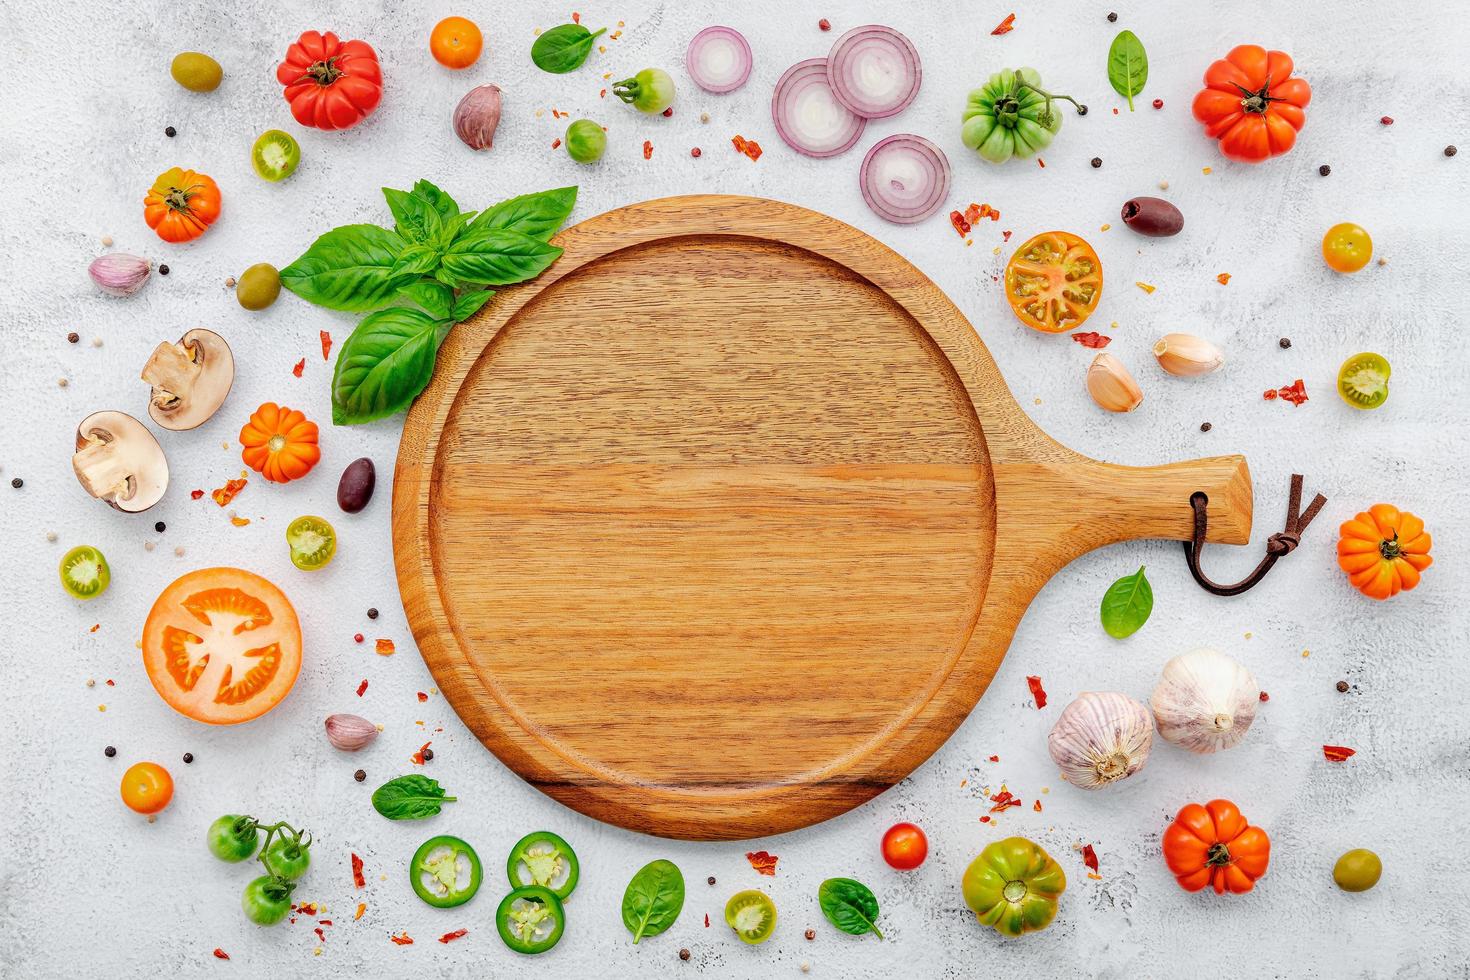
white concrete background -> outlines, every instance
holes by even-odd
[[[1470,151],[1465,12],[1457,3],[1123,3],[1042,4],[686,3],[581,4],[585,24],[626,22],[622,38],[572,76],[542,75],[528,61],[533,29],[562,22],[576,5],[253,0],[242,4],[11,0],[0,9],[0,169],[0,518],[6,705],[0,724],[0,977],[791,976],[955,976],[1466,977],[1470,948],[1465,871],[1467,664],[1465,295],[1470,152],[1445,159],[1445,143]],[[377,189],[429,176],[470,208],[543,186],[581,184],[577,219],[652,196],[714,190],[777,197],[829,213],[881,237],[933,277],[973,321],[1027,413],[1067,445],[1132,465],[1242,451],[1255,477],[1257,520],[1250,549],[1212,549],[1210,571],[1227,580],[1249,568],[1280,521],[1291,471],[1331,499],[1299,551],[1245,598],[1213,599],[1190,583],[1177,543],[1135,542],[1091,554],[1065,569],[1034,602],[991,689],[956,735],[908,781],[856,812],[798,833],[745,845],[669,843],[585,820],[526,787],[470,736],[441,698],[415,699],[433,685],[404,624],[391,565],[388,492],[402,419],[323,432],[324,460],[306,481],[279,488],[253,480],[234,506],[250,527],[187,491],[217,487],[242,468],[233,436],[256,403],[273,398],[329,421],[328,366],[319,358],[318,329],[343,342],[355,321],[285,296],[266,313],[243,312],[222,282],[258,260],[283,266],[332,225],[389,219]],[[243,728],[212,730],[172,713],[150,689],[134,646],[152,598],[179,573],[211,563],[241,563],[280,582],[302,615],[308,658],[293,694],[275,713]],[[1060,709],[1080,690],[1117,689],[1145,699],[1165,658],[1206,643],[1242,658],[1272,697],[1241,747],[1202,759],[1161,744],[1140,777],[1091,795],[1060,784],[1043,742]],[[125,517],[85,497],[67,463],[74,424],[94,409],[146,410],[138,371],[154,344],[199,324],[218,330],[233,344],[240,372],[227,407],[200,431],[162,434],[174,473],[168,498],[147,515]],[[794,155],[775,137],[767,106],[774,81],[791,62],[824,53],[841,30],[876,19],[906,31],[924,59],[924,89],[905,114],[874,124],[848,155],[820,163]],[[1106,416],[1088,401],[1081,379],[1092,352],[1017,325],[994,282],[1002,228],[1019,240],[1056,226],[1079,231],[1100,249],[1109,285],[1090,327],[1107,329],[1148,395],[1133,416]],[[1316,92],[1305,131],[1292,155],[1255,168],[1224,162],[1187,113],[1204,67],[1241,40],[1288,49]],[[320,945],[306,923],[257,930],[237,909],[249,871],[213,861],[201,840],[214,815],[240,810],[293,819],[316,833],[315,863],[300,892],[336,922]],[[272,73],[289,40],[309,27],[370,40],[383,60],[387,95],[371,120],[343,135],[304,131],[291,120]],[[989,166],[958,143],[964,94],[1000,67],[1026,64],[1093,107],[1085,120],[1070,116],[1045,162]],[[942,215],[915,227],[891,227],[867,211],[854,185],[863,151],[899,130],[936,139],[954,164],[953,206],[987,201],[1004,213],[964,248]],[[1274,839],[1271,872],[1250,896],[1188,895],[1176,887],[1159,857],[1159,834],[1182,802],[1231,797]],[[550,956],[517,958],[493,934],[500,856],[519,834],[545,826],[573,841],[583,866],[564,941]],[[1016,832],[1044,843],[1071,879],[1053,927],[1012,941],[977,926],[960,901],[959,875],[985,843]],[[1437,560],[1418,591],[1378,605],[1352,592],[1332,559],[1337,523],[1380,499],[1420,513],[1435,536]],[[141,197],[155,175],[175,163],[213,174],[225,192],[224,218],[197,244],[166,246],[143,225]],[[441,913],[411,895],[403,869],[416,844],[434,832],[464,835],[486,860],[487,882],[473,905]],[[690,897],[671,932],[633,947],[617,916],[627,877],[660,855],[683,867]],[[388,823],[367,800],[428,735],[435,728],[432,773],[463,800],[429,823]],[[756,52],[751,82],[727,98],[700,93],[680,67],[689,37],[714,21],[742,28]],[[842,936],[821,919],[814,892],[832,874],[863,878],[879,895],[887,941]],[[1150,623],[1124,643],[1103,635],[1095,611],[1107,583],[1146,562],[1158,601]],[[681,89],[675,117],[647,119],[597,95],[603,71],[621,77],[649,64],[669,67]],[[128,301],[100,296],[84,273],[104,237],[173,268]],[[1382,411],[1354,413],[1331,390],[1338,362],[1364,348],[1392,359],[1394,395]],[[1112,34],[1128,26],[1147,43],[1152,73],[1138,112],[1117,114],[1103,63]],[[473,155],[449,131],[450,110],[469,86],[495,81],[507,104],[494,151]],[[1196,382],[1164,377],[1147,353],[1157,334],[1200,332],[1228,350],[1227,368]],[[281,536],[286,521],[309,511],[331,516],[343,538],[340,558],[318,575],[292,569]],[[120,773],[141,758],[163,761],[178,780],[175,802],[150,826],[117,801]],[[488,36],[485,57],[463,74],[439,69],[425,50],[431,24],[451,12],[473,16]],[[1343,278],[1323,268],[1317,245],[1326,226],[1348,218],[1369,227],[1386,264]],[[1121,228],[1118,206],[1164,181],[1189,222],[1181,238],[1153,242]],[[65,548],[85,541],[104,548],[114,570],[111,591],[84,605],[61,594],[54,567]],[[720,922],[724,899],[753,885],[769,889],[782,913],[773,941],[747,949]],[[584,169],[548,146],[566,124],[536,112],[553,106],[609,125],[607,159]],[[297,134],[305,156],[297,175],[277,186],[256,179],[246,156],[256,134],[274,126]],[[910,875],[888,871],[877,851],[882,829],[902,818],[923,824],[933,844],[928,864]],[[359,711],[387,728],[372,749],[350,758],[328,748],[320,723],[332,711]],[[361,516],[342,516],[332,502],[341,467],[364,454],[379,464],[379,495]],[[1361,845],[1380,852],[1387,871],[1376,891],[1347,896],[1329,878],[1337,854]],[[192,95],[168,80],[168,61],[181,48],[212,52],[227,74],[218,92]],[[1005,782],[1027,805],[984,826],[979,786]],[[1299,409],[1259,395],[1300,376],[1312,399]],[[752,845],[781,855],[776,878],[758,878],[742,856]],[[754,165],[728,148],[734,132],[760,140],[767,154]],[[351,643],[356,631],[397,641],[391,660]],[[1089,881],[1074,846],[1094,843],[1103,879]],[[1040,674],[1053,703],[1035,710],[1025,675]],[[1346,765],[1324,763],[1323,742],[1357,747]],[[367,891],[351,889],[348,854],[366,859]],[[434,938],[461,926],[470,936],[447,947]],[[1014,33],[988,33],[1013,8]]]

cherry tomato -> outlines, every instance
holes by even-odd
[[[1096,310],[1103,287],[1102,267],[1097,254],[1086,241],[1069,232],[1053,231],[1035,236],[1020,246],[1007,263],[1004,280],[1006,297],[1015,315],[1026,325],[1038,331],[1056,333],[1068,331],[1080,326]]]
[[[140,814],[155,814],[166,808],[172,798],[174,786],[172,778],[166,769],[154,762],[141,762],[132,766],[124,773],[120,788],[121,797],[126,806]]]
[[[84,600],[95,598],[108,588],[110,581],[110,568],[101,550],[89,545],[82,545],[70,549],[62,559],[59,568],[60,576],[64,589],[73,597]]]
[[[1388,399],[1390,370],[1389,362],[1379,354],[1368,352],[1354,354],[1341,365],[1337,379],[1339,394],[1348,404],[1360,409],[1376,409]]]
[[[453,16],[440,21],[433,29],[430,39],[430,49],[433,56],[441,65],[453,69],[463,69],[473,64],[481,54],[483,41],[481,32],[475,23],[463,17]]]
[[[324,519],[313,515],[296,518],[288,527],[286,533],[292,562],[300,569],[310,571],[318,570],[329,564],[335,555],[336,537],[332,525]]]
[[[1360,226],[1352,223],[1339,223],[1329,228],[1322,242],[1322,251],[1324,259],[1329,268],[1340,273],[1355,273],[1365,267],[1372,257],[1372,240],[1367,231]]]
[[[224,862],[237,863],[254,855],[259,845],[260,830],[254,818],[245,815],[227,814],[218,818],[210,825],[206,836],[207,846],[213,855]]]
[[[268,867],[280,877],[290,881],[298,880],[308,869],[310,862],[310,838],[302,839],[298,837],[278,836],[268,847],[265,854],[265,861]]]
[[[294,888],[293,884],[277,875],[263,875],[252,880],[246,887],[242,895],[242,910],[251,921],[259,925],[273,925],[283,920],[290,911],[290,895]]]
[[[890,827],[882,837],[882,851],[885,861],[892,867],[898,870],[906,871],[918,868],[926,860],[928,849],[927,838],[922,829],[913,823],[903,822]]]

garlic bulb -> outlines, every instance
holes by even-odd
[[[1197,376],[1210,373],[1220,368],[1224,362],[1224,355],[1217,346],[1206,340],[1192,335],[1180,333],[1171,333],[1163,336],[1152,348],[1161,368],[1168,373],[1177,376]]]
[[[1150,698],[1161,738],[1196,753],[1211,753],[1234,746],[1242,740],[1255,717],[1260,695],[1259,686],[1249,670],[1229,656],[1211,649],[1200,649],[1170,659],[1164,666],[1162,678]]]
[[[1064,709],[1048,736],[1048,748],[1064,780],[1083,789],[1094,790],[1134,774],[1144,766],[1151,750],[1153,723],[1148,708],[1136,700],[1118,692],[1087,692],[1080,695]]]
[[[1137,408],[1144,398],[1141,390],[1122,362],[1112,355],[1105,353],[1099,353],[1088,368],[1086,379],[1087,388],[1094,401],[1105,410],[1122,413],[1130,412]]]

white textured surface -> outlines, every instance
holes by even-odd
[[[1009,5],[790,3],[633,2],[579,7],[589,25],[626,21],[622,37],[573,76],[545,76],[528,65],[532,29],[564,20],[568,5],[253,0],[242,4],[8,0],[0,10],[0,168],[0,502],[7,695],[0,736],[0,976],[782,976],[936,976],[1465,977],[1470,951],[1462,834],[1467,797],[1466,428],[1464,302],[1470,152],[1445,160],[1444,143],[1469,147],[1465,12],[1457,3],[1121,4],[1118,25],[1105,22],[1107,3],[1022,5],[1013,34],[988,36]],[[307,481],[281,488],[254,479],[234,505],[250,526],[187,494],[238,474],[237,429],[257,402],[272,398],[330,418],[318,329],[344,340],[355,320],[285,297],[263,314],[243,312],[221,283],[258,260],[284,265],[329,226],[387,219],[377,187],[402,186],[429,176],[470,208],[546,185],[581,183],[577,219],[650,196],[716,190],[789,199],[859,225],[913,259],[969,314],[1026,410],[1057,439],[1100,458],[1135,464],[1242,451],[1252,464],[1258,516],[1250,549],[1213,548],[1208,567],[1220,579],[1243,573],[1280,520],[1289,472],[1331,499],[1299,551],[1248,597],[1216,600],[1190,583],[1177,543],[1135,542],[1083,557],[1035,600],[992,687],[966,724],[914,777],[868,806],[822,826],[755,844],[781,855],[777,878],[757,878],[737,846],[661,842],[588,821],[531,791],[470,737],[440,697],[416,701],[432,684],[404,626],[390,561],[388,489],[401,421],[323,432],[325,460]],[[302,614],[308,659],[292,696],[269,717],[239,729],[211,730],[173,714],[150,689],[133,647],[152,597],[178,573],[210,563],[241,563],[280,581]],[[1089,796],[1059,783],[1044,748],[1048,726],[1077,691],[1114,688],[1145,699],[1165,658],[1204,643],[1243,658],[1271,696],[1241,747],[1204,759],[1163,746],[1132,782]],[[126,518],[84,497],[67,463],[73,425],[95,408],[145,409],[138,371],[153,345],[201,324],[232,342],[241,372],[227,407],[202,430],[162,437],[174,469],[171,493],[152,513]],[[785,66],[823,53],[841,30],[876,19],[906,31],[924,58],[924,88],[905,114],[877,123],[844,157],[815,163],[787,151],[770,127],[768,93]],[[1088,350],[1017,326],[993,283],[1002,228],[1018,241],[1054,226],[1080,231],[1101,250],[1109,285],[1090,328],[1107,328],[1148,395],[1131,417],[1104,416],[1082,390]],[[1224,162],[1187,115],[1202,69],[1240,40],[1289,49],[1316,92],[1305,131],[1291,156],[1254,169]],[[296,819],[316,833],[315,863],[300,892],[334,920],[320,954],[308,923],[256,930],[237,911],[248,871],[213,861],[201,838],[215,814],[241,810]],[[378,114],[348,134],[301,132],[280,97],[272,67],[296,32],[316,26],[371,41],[383,60],[387,93]],[[890,227],[867,212],[854,187],[861,154],[884,134],[912,130],[938,141],[955,166],[951,206],[988,201],[1004,213],[966,249],[941,215],[917,227]],[[963,95],[1000,66],[1024,64],[1093,107],[1085,120],[1070,116],[1045,162],[991,167],[958,144]],[[1230,796],[1274,839],[1272,870],[1253,895],[1225,898],[1179,891],[1158,857],[1159,833],[1181,803]],[[517,835],[546,826],[568,837],[583,862],[566,938],[551,956],[518,959],[492,934],[501,856]],[[1009,942],[975,925],[959,898],[959,874],[984,844],[1011,832],[1033,836],[1060,859],[1072,883],[1048,932]],[[1336,524],[1379,499],[1420,513],[1435,536],[1437,562],[1418,591],[1378,605],[1352,593],[1332,561]],[[155,174],[176,163],[212,174],[225,190],[224,218],[200,243],[170,248],[143,225],[140,199]],[[410,894],[403,867],[422,838],[447,831],[476,844],[487,866],[484,893],[459,911],[432,911]],[[671,933],[632,947],[617,915],[626,878],[656,855],[677,860],[690,884],[685,912]],[[439,726],[429,769],[463,800],[429,823],[387,823],[367,799],[425,738]],[[751,82],[727,98],[699,93],[681,69],[684,44],[711,21],[742,28],[756,52]],[[858,876],[878,892],[887,942],[842,936],[820,919],[815,886],[828,875]],[[1113,642],[1096,625],[1096,602],[1109,581],[1147,562],[1158,602],[1152,621],[1129,641]],[[174,269],[128,301],[101,297],[83,274],[105,235]],[[603,71],[621,77],[649,64],[669,67],[681,88],[675,117],[649,119],[597,96]],[[1331,391],[1337,363],[1362,348],[1382,351],[1394,363],[1394,396],[1380,412],[1350,412]],[[463,90],[491,80],[505,88],[507,110],[493,151],[475,156],[451,136],[448,115]],[[1130,26],[1147,43],[1153,73],[1138,112],[1117,114],[1102,64],[1111,36]],[[1163,377],[1147,352],[1158,333],[1197,331],[1227,348],[1227,368],[1195,382]],[[116,784],[126,764],[149,757],[167,763],[178,783],[175,802],[152,826],[119,805]],[[468,13],[487,31],[487,55],[461,75],[438,69],[424,50],[429,26],[448,13]],[[344,538],[336,564],[313,576],[290,568],[281,532],[289,518],[328,514]],[[1163,180],[1189,222],[1177,240],[1142,240],[1119,226],[1118,205]],[[773,941],[746,949],[720,924],[723,899],[754,885],[770,890],[782,912]],[[1344,218],[1364,223],[1388,264],[1339,278],[1317,256],[1322,230]],[[62,596],[54,566],[68,545],[100,545],[113,566],[112,590],[89,605]],[[534,113],[555,106],[609,125],[608,158],[586,170],[548,147],[565,124]],[[290,129],[304,145],[301,170],[281,186],[256,180],[246,156],[253,137],[270,126]],[[891,873],[877,855],[880,832],[899,818],[923,824],[933,844],[929,863],[913,874]],[[340,468],[361,454],[377,460],[380,493],[365,514],[342,516],[332,502]],[[376,746],[350,759],[326,746],[320,719],[347,709],[387,726]],[[1376,891],[1347,896],[1329,878],[1335,856],[1356,845],[1378,850],[1388,870]],[[194,96],[167,78],[177,49],[210,51],[227,72],[218,92]],[[1027,802],[985,826],[978,786],[1004,783]],[[1259,396],[1300,376],[1312,396],[1300,409]],[[728,148],[733,132],[760,140],[767,154],[754,165]],[[1042,676],[1053,703],[1039,713],[1029,703],[1024,676]],[[1088,880],[1074,844],[1095,843],[1103,880]],[[367,860],[367,891],[350,888],[350,851]],[[1346,765],[1323,762],[1324,741],[1359,749]],[[393,659],[370,652],[375,635],[398,641]],[[446,947],[433,939],[461,926],[470,936]]]

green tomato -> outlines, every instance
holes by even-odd
[[[1382,864],[1380,859],[1372,850],[1362,849],[1353,849],[1343,854],[1336,863],[1333,870],[1333,878],[1340,889],[1350,892],[1361,892],[1373,888],[1378,882],[1382,873]]]
[[[965,871],[962,882],[964,900],[982,925],[991,926],[1003,935],[1016,936],[1046,928],[1056,915],[1059,898],[1067,886],[1064,870],[1038,845],[1022,837],[1012,837],[989,844]]]
[[[1040,76],[1033,68],[1025,67],[1016,70],[1007,69],[992,75],[985,86],[970,93],[964,114],[961,135],[963,143],[991,162],[1002,163],[1014,157],[1030,156],[1047,147],[1061,127],[1061,112],[1051,103],[1058,99],[1072,102],[1081,116],[1088,110],[1069,96],[1052,94],[1040,88]]]
[[[105,558],[100,550],[90,545],[82,545],[70,549],[63,557],[59,566],[59,573],[64,589],[73,597],[85,600],[95,598],[107,589],[110,583],[110,570]]]
[[[292,562],[300,569],[308,571],[320,570],[332,561],[336,549],[336,536],[332,525],[324,519],[313,515],[306,515],[296,519],[288,526],[286,534]]]
[[[252,164],[255,171],[262,179],[272,182],[280,181],[293,174],[300,161],[300,146],[290,134],[278,129],[265,131],[255,142],[252,149]]]
[[[237,863],[253,856],[259,844],[259,828],[254,818],[242,815],[226,814],[216,819],[208,829],[206,837],[208,848],[215,857],[226,862]]]
[[[672,105],[675,95],[675,86],[672,78],[661,69],[647,68],[637,73],[634,77],[615,83],[613,87],[614,94],[624,102],[632,105],[640,111],[651,114],[660,113]]]
[[[251,881],[246,887],[242,895],[242,908],[247,918],[259,925],[273,925],[283,920],[290,911],[290,896],[294,888],[293,884],[277,875],[263,875]]]
[[[581,163],[593,163],[600,159],[605,152],[607,140],[605,131],[594,120],[580,119],[570,124],[566,130],[565,143],[568,153],[574,161]]]
[[[309,837],[304,841],[298,837],[281,836],[276,838],[267,848],[264,857],[267,866],[280,877],[288,881],[295,881],[304,875],[310,864]]]

